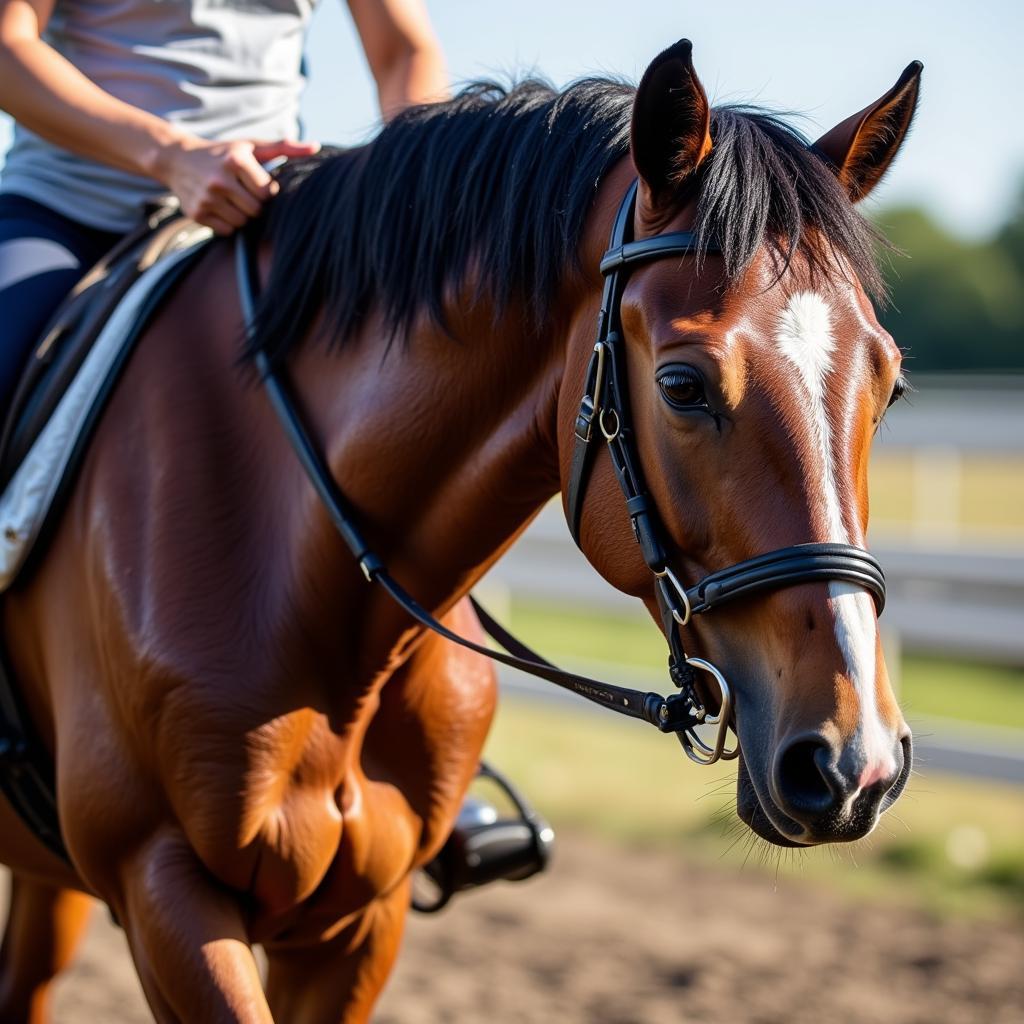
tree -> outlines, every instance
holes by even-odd
[[[967,242],[947,232],[919,208],[898,208],[883,212],[877,219],[880,227],[901,252],[883,257],[891,262],[887,277],[891,291],[891,305],[881,311],[880,320],[908,354],[908,368],[912,371],[1024,371],[1024,190],[1008,221],[993,238],[980,242]]]

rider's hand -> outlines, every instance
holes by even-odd
[[[319,143],[284,140],[269,142],[242,140],[212,142],[187,135],[164,147],[158,158],[154,175],[178,197],[183,211],[194,220],[210,227],[218,234],[229,235],[258,213],[264,200],[276,192],[277,185],[261,164],[282,157],[310,156],[319,149]]]

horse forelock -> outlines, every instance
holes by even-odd
[[[727,283],[734,284],[741,280],[759,252],[769,250],[775,270],[773,282],[783,279],[798,253],[811,284],[843,279],[857,282],[877,300],[885,300],[885,287],[876,261],[877,251],[885,239],[854,207],[829,166],[810,146],[806,137],[777,113],[744,105],[725,105],[711,111],[712,151],[698,172],[701,178],[695,228],[702,242],[715,241],[721,251]]]

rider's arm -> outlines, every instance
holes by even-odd
[[[447,98],[448,90],[447,74],[441,49],[431,26],[423,0],[348,0],[348,4],[377,86],[380,105],[385,117],[389,117],[408,105]]]
[[[315,151],[317,145],[286,142],[259,144],[249,141],[211,143],[118,99],[101,89],[40,38],[56,0],[0,0],[0,107],[33,132],[66,149],[128,171],[156,179],[179,197],[185,212],[222,233],[228,233],[258,211],[261,202],[271,191],[270,177],[260,164],[277,156],[303,155]]]

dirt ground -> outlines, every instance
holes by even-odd
[[[501,885],[466,896],[439,917],[412,919],[401,960],[375,1018],[376,1024],[583,1024],[661,1024],[684,1021],[748,1024],[868,1024],[1020,1024],[1024,1019],[1024,927],[964,921],[939,921],[920,913],[852,902],[808,885],[774,884],[760,872],[692,866],[667,853],[623,851],[589,838],[561,837],[555,865],[546,877],[519,886]],[[100,913],[75,968],[61,981],[56,1010],[57,1024],[133,1024],[149,1021],[120,933]]]

